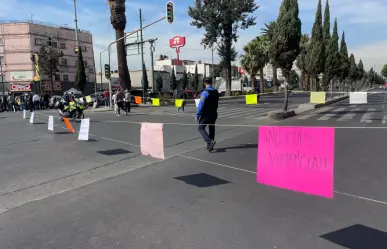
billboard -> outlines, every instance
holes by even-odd
[[[34,77],[33,75],[33,71],[12,71],[10,72],[9,73],[9,77],[10,81],[24,81],[24,82],[28,81],[32,81]]]

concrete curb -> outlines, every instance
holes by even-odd
[[[274,111],[268,112],[268,118],[272,120],[277,121],[283,120],[288,118],[296,116],[296,114],[295,110],[291,110],[289,111],[285,111],[287,112],[281,111]]]

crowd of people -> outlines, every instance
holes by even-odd
[[[13,93],[8,93],[8,95],[3,95],[1,99],[1,111],[12,112],[27,110],[32,112],[36,110],[49,110],[49,104],[50,94],[46,93],[39,95],[35,93],[26,93],[17,95]]]

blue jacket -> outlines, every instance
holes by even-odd
[[[206,88],[207,89],[203,91],[200,96],[200,101],[197,110],[196,117],[198,118],[203,114],[205,102],[208,98],[211,95],[207,92],[210,91],[218,91],[215,89],[211,86],[210,86]],[[217,106],[216,104],[216,108],[217,110]]]

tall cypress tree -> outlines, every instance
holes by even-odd
[[[274,59],[274,64],[279,66],[288,82],[289,80],[289,76],[294,62],[298,56],[300,52],[301,26],[302,24],[299,18],[299,8],[297,0],[283,0],[281,5],[279,14],[272,41],[272,45],[269,50],[270,58]],[[284,110],[286,113],[288,106],[288,98],[287,87],[285,83],[285,91]]]
[[[351,84],[353,84],[353,82],[357,80],[358,73],[357,71],[357,67],[355,58],[353,54],[351,54],[349,58],[349,72],[348,76],[351,81],[352,81]]]
[[[83,57],[82,50],[80,47],[78,50],[78,59],[76,65],[77,66],[76,70],[75,81],[75,85],[77,89],[83,92],[85,90],[86,82],[87,84],[87,79],[85,71],[85,67]]]
[[[326,43],[324,44],[327,44],[329,42],[330,38],[330,11],[329,0],[326,1],[326,2],[324,14],[324,22],[323,27],[324,39]]]
[[[337,20],[335,19],[334,25],[333,32],[328,44],[327,51],[327,55],[325,63],[325,82],[329,82],[333,79],[339,77],[340,59],[339,49],[339,45],[338,43],[339,41],[337,24]]]
[[[345,39],[345,32],[343,32],[342,35],[340,49],[339,53],[340,55],[340,78],[343,82],[348,77],[350,65],[349,66],[348,51]]]
[[[306,66],[307,70],[310,74],[316,81],[316,90],[319,90],[318,83],[319,75],[324,72],[325,68],[325,48],[323,32],[322,23],[322,13],[321,0],[319,0],[318,4],[315,18],[315,22],[313,26],[311,39],[309,49],[306,60]]]
[[[361,59],[360,59],[358,64],[357,67],[357,80],[360,81],[360,86],[359,84],[357,91],[360,88],[364,86],[365,80],[365,72],[363,63]]]

